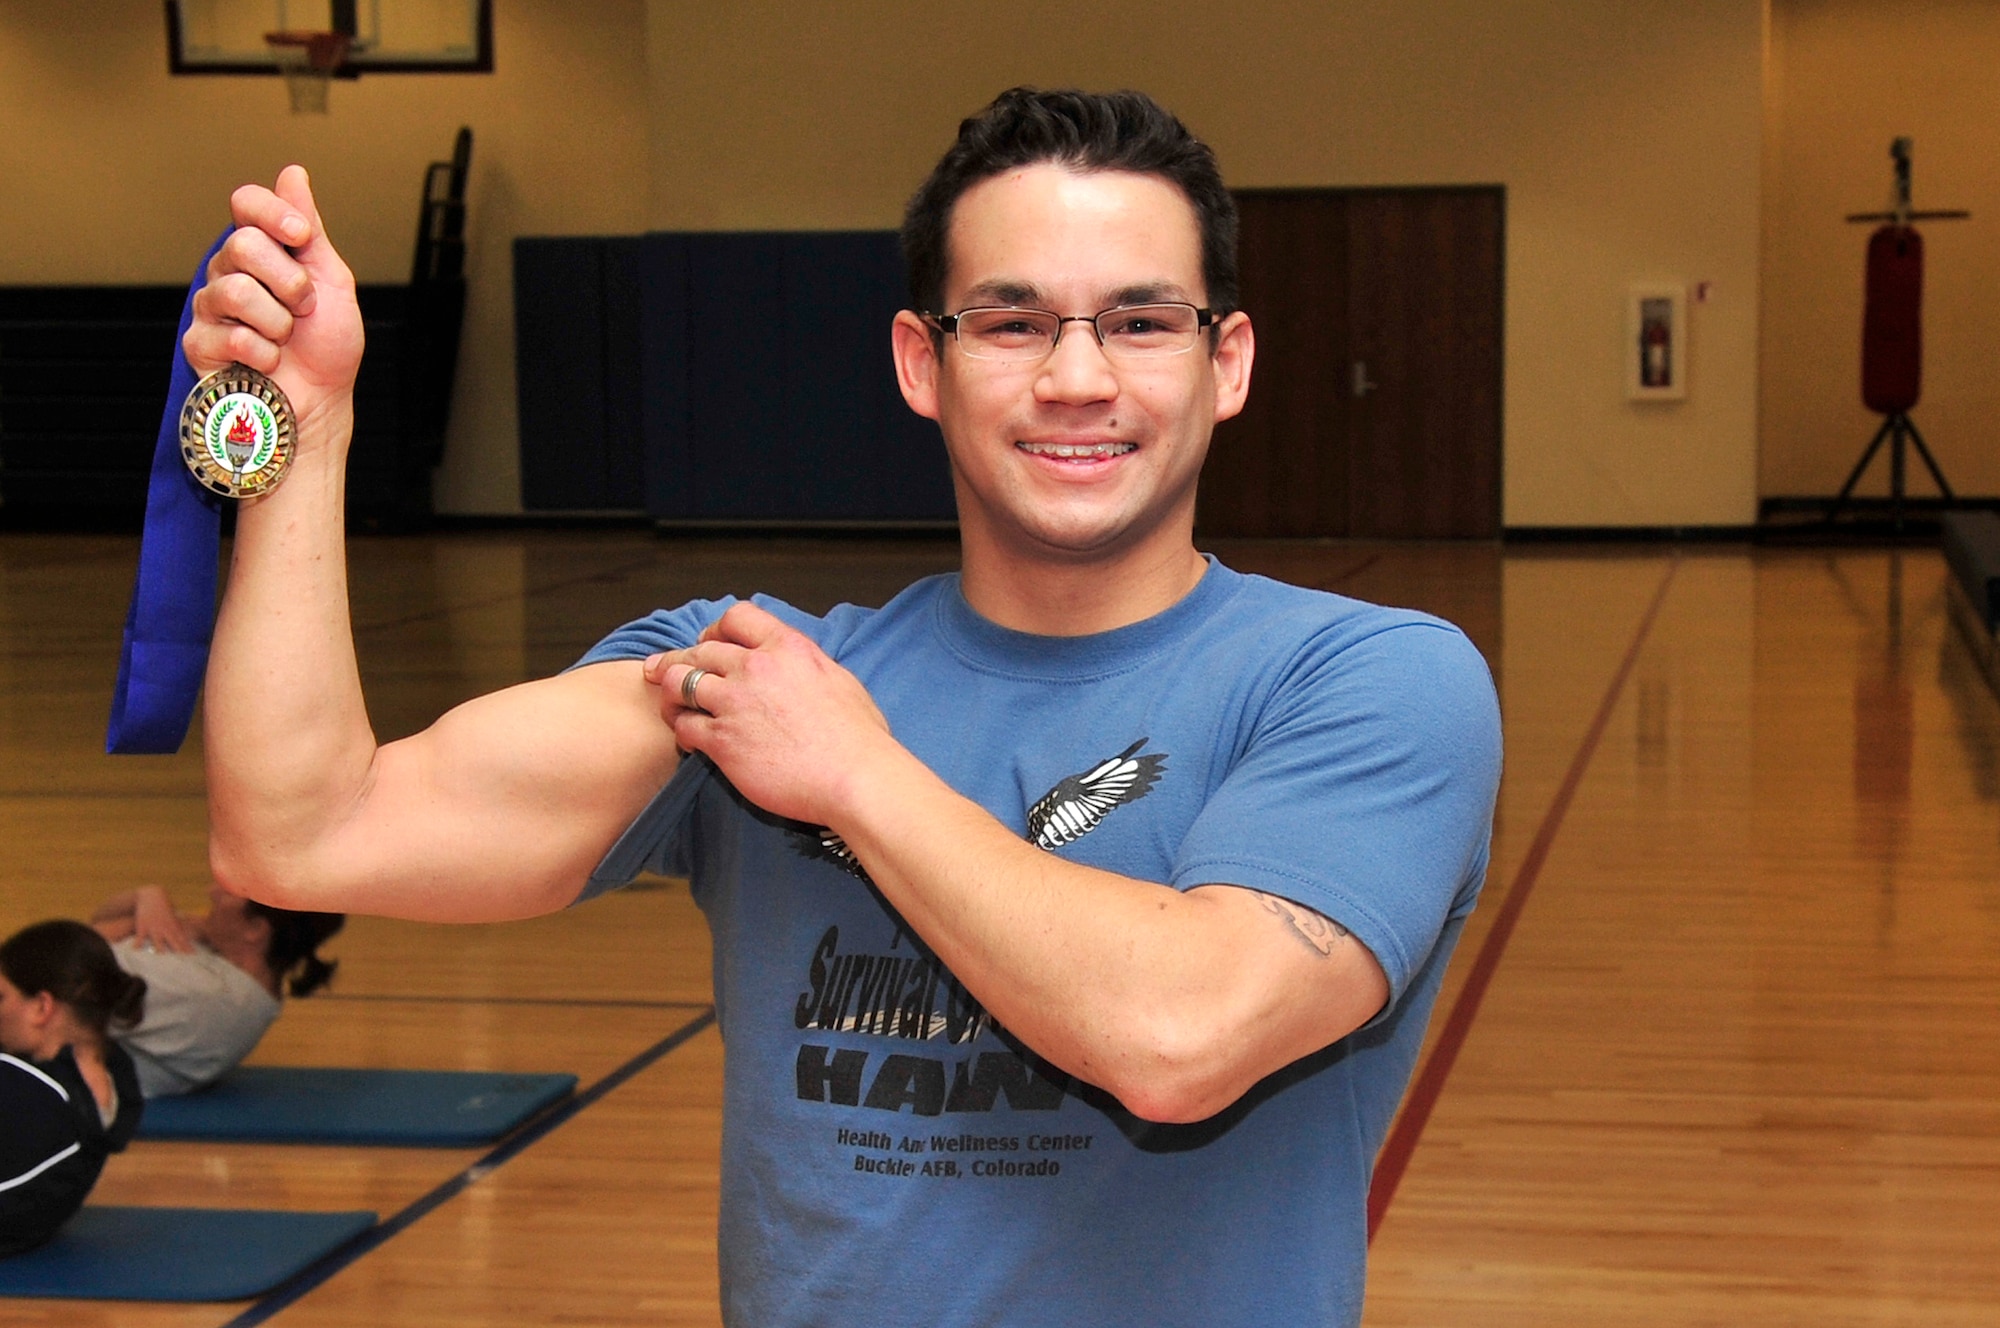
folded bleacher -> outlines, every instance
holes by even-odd
[[[1945,512],[1941,520],[1942,547],[1950,570],[1948,597],[1953,616],[1989,683],[2000,695],[2000,514],[1990,511]]]

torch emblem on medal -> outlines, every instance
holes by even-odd
[[[180,431],[183,458],[196,479],[207,489],[227,497],[246,498],[270,491],[280,482],[290,461],[295,439],[292,408],[281,389],[270,378],[241,364],[232,364],[202,379],[190,394],[183,408]]]

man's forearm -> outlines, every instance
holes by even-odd
[[[205,752],[211,816],[211,854],[217,877],[228,887],[256,895],[276,877],[310,877],[310,850],[326,829],[365,789],[376,745],[363,700],[351,634],[345,565],[343,467],[352,406],[344,403],[311,424],[318,437],[300,437],[299,458],[281,489],[248,503],[239,512],[226,587],[212,647],[204,697]]]
[[[1378,1009],[1383,993],[1372,957],[1342,932],[1343,949],[1324,955],[1330,1010],[1267,978],[1259,956],[1294,941],[1268,909],[1241,906],[1257,895],[1235,888],[1182,890],[1064,861],[1026,842],[904,753],[902,761],[881,761],[863,781],[873,793],[838,829],[890,902],[999,1022],[1053,1064],[1112,1093],[1141,1116],[1160,1120],[1199,1119],[1224,1108],[1264,1075],[1356,1027]]]

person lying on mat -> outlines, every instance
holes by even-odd
[[[0,1257],[24,1252],[46,1242],[83,1204],[110,1153],[123,1150],[139,1124],[144,1102],[131,1059],[112,1038],[115,1030],[139,1021],[147,995],[147,983],[119,968],[106,941],[87,925],[69,919],[31,924],[0,945]]]
[[[724,1321],[763,1328],[836,1322],[1358,1324],[1370,1169],[1409,1078],[1452,945],[1483,880],[1500,755],[1498,708],[1482,656],[1441,620],[1234,572],[1195,546],[1196,489],[1213,426],[1244,406],[1255,345],[1237,297],[1236,207],[1208,148],[1149,97],[1014,89],[966,121],[904,217],[911,302],[882,329],[905,403],[939,425],[957,499],[962,571],[917,582],[879,610],[845,605],[819,616],[773,600],[689,602],[618,628],[567,672],[468,701],[413,737],[378,745],[364,702],[349,621],[342,493],[363,337],[353,277],[327,235],[302,168],[233,195],[236,229],[212,260],[182,347],[197,372],[239,361],[275,377],[297,412],[296,457],[284,486],[242,504],[204,695],[212,864],[223,885],[280,905],[487,921],[547,912],[627,882],[644,866],[690,876],[713,931],[717,1015],[725,1043],[720,1265]],[[746,382],[843,351],[806,318],[785,322],[774,363],[736,365]]]
[[[287,910],[250,901],[211,885],[208,912],[200,917],[178,914],[160,886],[145,885],[109,898],[92,914],[91,923],[110,942],[119,966],[149,984],[145,1015],[137,1025],[114,1035],[135,1063],[143,1095],[152,1099],[201,1089],[233,1068],[251,1052],[280,1013],[283,994],[304,998],[329,982],[338,964],[321,957],[317,949],[344,927],[344,914]]]

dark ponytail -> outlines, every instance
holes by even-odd
[[[327,984],[337,970],[338,962],[324,959],[317,954],[318,947],[343,929],[345,914],[288,910],[246,900],[246,910],[250,916],[263,919],[271,929],[264,956],[268,966],[293,997],[305,997]]]
[[[138,1023],[143,1016],[146,982],[119,967],[108,943],[91,926],[72,920],[51,920],[26,927],[0,945],[0,971],[14,987],[29,997],[46,991],[100,1037]]]

